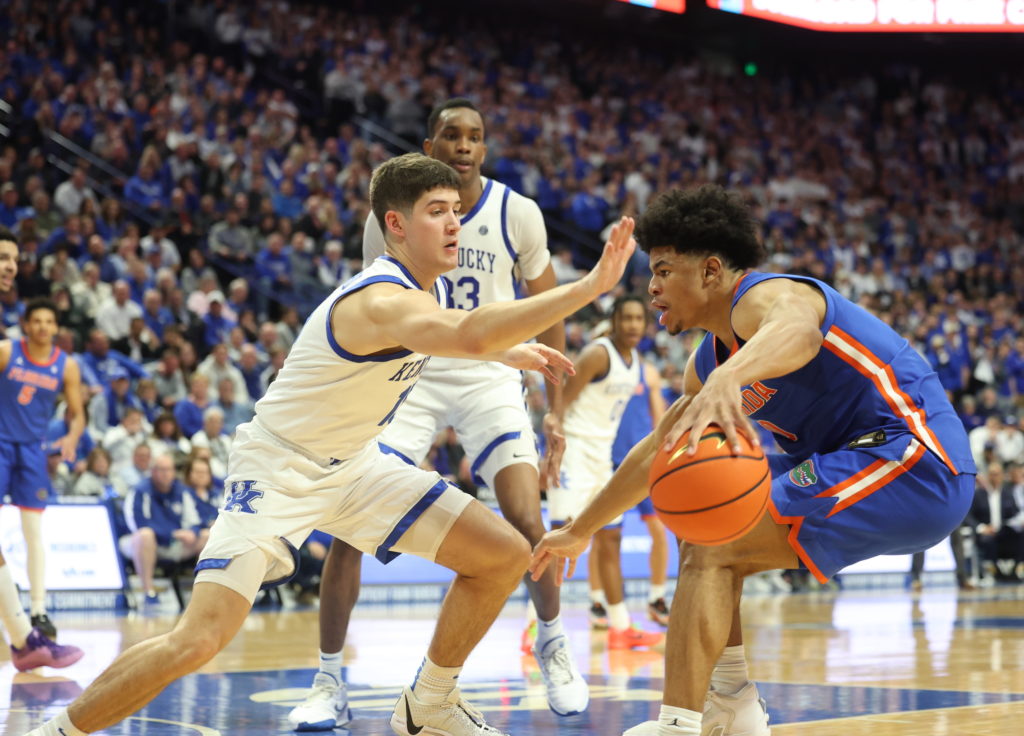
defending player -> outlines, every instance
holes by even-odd
[[[11,340],[0,341],[0,497],[9,492],[15,504],[22,500],[25,488],[42,487],[48,494],[49,484],[42,448],[42,439],[53,409],[52,399],[47,413],[45,406],[48,392],[39,393],[31,389],[24,394],[28,403],[10,402],[11,397],[19,398],[23,394],[13,370],[19,367],[10,360],[15,345]],[[0,554],[0,616],[10,639],[12,661],[16,669],[23,671],[42,666],[61,668],[77,662],[83,655],[82,650],[73,646],[56,644],[25,615],[9,566]],[[0,229],[0,294],[12,288],[17,271],[18,247],[16,237],[7,230]],[[33,303],[26,309],[26,331],[29,335],[29,351],[35,350],[32,335],[52,321],[51,350],[47,357],[53,354],[52,338],[56,331],[55,321],[56,309],[45,303]],[[38,512],[22,509],[23,530],[28,513],[28,532],[36,531],[41,547],[41,534],[33,521],[42,515]],[[62,455],[70,450],[73,459],[78,435],[73,441],[61,440]],[[80,398],[77,403],[79,436],[83,428]],[[15,426],[28,434],[13,435],[10,429]],[[18,343],[18,356],[26,353],[22,343]],[[22,375],[26,365],[23,359],[17,375]],[[34,461],[29,467],[22,463],[26,458]],[[24,441],[30,437],[39,437],[34,443]],[[41,568],[38,554],[33,562]],[[29,426],[16,426],[19,419]],[[42,572],[36,572],[41,587]],[[41,476],[45,485],[39,486]],[[65,393],[70,385],[65,382]]]
[[[646,307],[641,297],[629,295],[617,298],[612,309],[610,337],[597,338],[581,352],[575,374],[568,380],[565,391],[565,418],[566,450],[563,458],[560,486],[548,488],[548,507],[552,525],[561,525],[576,517],[612,475],[612,447],[623,411],[640,382],[642,363],[636,348],[643,336],[646,324]],[[652,646],[662,641],[662,635],[633,628],[625,602],[620,557],[622,516],[618,515],[595,532],[593,544],[598,553],[598,573],[608,604],[609,629],[608,647],[616,649]]]
[[[458,175],[448,166],[416,153],[384,162],[371,178],[371,205],[386,230],[388,254],[336,290],[312,312],[274,383],[257,405],[254,420],[238,427],[226,481],[229,493],[198,564],[192,600],[173,631],[129,648],[67,709],[31,736],[80,736],[115,724],[148,703],[169,683],[208,662],[237,633],[263,581],[278,582],[294,573],[297,546],[317,527],[386,562],[401,552],[416,554],[455,570],[428,652],[412,686],[404,689],[390,721],[394,732],[410,736],[420,733],[491,736],[498,733],[462,698],[455,684],[464,660],[489,627],[522,576],[530,557],[527,542],[509,525],[434,473],[415,468],[380,452],[375,438],[410,394],[430,354],[500,359],[520,369],[558,370],[572,367],[561,354],[545,346],[517,344],[592,300],[619,280],[632,250],[632,221],[625,217],[615,229],[596,268],[583,279],[528,299],[467,311],[446,309],[448,294],[440,275],[453,267],[458,257]]]
[[[533,545],[543,536],[535,437],[524,403],[521,373],[499,364],[453,358],[437,358],[425,369],[415,390],[380,437],[381,448],[416,466],[423,462],[439,429],[452,425],[465,449],[476,479],[494,490],[502,515]],[[459,173],[462,208],[457,268],[444,274],[456,307],[470,311],[482,305],[516,300],[516,283],[523,282],[529,294],[540,294],[556,286],[542,214],[536,204],[500,183],[480,176],[486,150],[484,120],[469,100],[449,99],[431,113],[423,146],[428,155],[452,166]],[[337,539],[332,544],[321,582],[320,629],[320,667],[306,700],[289,713],[289,723],[299,731],[331,729],[346,722],[347,692],[341,680],[342,652],[349,618],[359,593],[361,553]],[[540,666],[551,711],[561,715],[578,714],[588,706],[588,686],[574,664],[560,620],[559,590],[552,573],[535,582],[527,577],[527,586],[539,616],[534,652]],[[364,229],[364,264],[370,264],[386,250],[378,220],[371,213]],[[549,464],[557,470],[564,442],[556,412],[544,417]],[[561,352],[565,342],[562,320],[540,334],[539,341]],[[558,407],[562,387],[547,381],[547,395],[554,410]]]
[[[706,186],[686,192],[672,190],[659,197],[643,215],[637,233],[651,257],[652,278],[649,289],[663,325],[673,333],[700,326],[711,332],[686,364],[686,394],[669,409],[656,431],[633,450],[607,486],[572,524],[547,535],[535,551],[533,569],[537,575],[554,559],[579,556],[593,532],[647,494],[647,475],[656,448],[671,445],[687,430],[698,436],[711,422],[722,427],[735,449],[738,430],[757,440],[744,414],[771,430],[786,454],[771,457],[773,480],[768,514],[746,537],[722,546],[683,545],[666,651],[666,681],[660,718],[629,730],[628,734],[758,736],[769,733],[766,710],[747,674],[739,614],[743,577],[757,572],[803,565],[822,582],[845,566],[874,555],[911,553],[937,544],[957,527],[972,501],[975,469],[964,430],[934,373],[905,340],[880,321],[821,282],[805,277],[751,271],[764,257],[749,209],[719,187]]]

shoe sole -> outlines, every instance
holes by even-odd
[[[419,731],[414,735],[407,729],[405,720],[397,715],[397,713],[393,713],[389,723],[393,731],[400,736],[455,736],[449,732],[427,726],[421,726]]]
[[[77,651],[59,659],[55,659],[48,653],[38,652],[38,650],[18,661],[13,662],[16,669],[22,672],[41,667],[48,667],[56,669],[65,668],[79,661],[84,655],[84,651]],[[38,653],[39,656],[34,656]]]
[[[314,722],[303,722],[292,726],[292,730],[299,732],[307,732],[330,731],[337,727],[344,726],[351,722],[352,718],[351,708],[346,708],[346,716],[333,719]]]

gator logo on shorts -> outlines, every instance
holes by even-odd
[[[46,501],[49,496],[49,491],[45,488],[39,488],[36,492],[37,499],[40,501]]]
[[[807,487],[817,483],[818,478],[814,470],[813,461],[809,460],[792,469],[789,474],[790,480],[795,484],[802,487]]]

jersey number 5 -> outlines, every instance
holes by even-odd
[[[26,384],[21,387],[18,395],[17,400],[20,405],[26,406],[31,403],[36,391],[36,387]]]

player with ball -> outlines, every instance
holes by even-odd
[[[650,295],[669,333],[702,327],[709,333],[685,366],[685,394],[667,412],[654,432],[633,449],[609,482],[573,522],[546,535],[534,549],[533,575],[568,557],[568,575],[595,531],[645,497],[654,481],[653,501],[664,521],[684,539],[666,646],[665,684],[660,718],[629,729],[628,736],[768,736],[768,713],[747,673],[739,611],[743,577],[763,571],[803,566],[822,582],[847,565],[877,555],[910,553],[926,549],[947,537],[963,518],[973,498],[975,469],[964,430],[930,366],[891,328],[820,281],[802,276],[756,272],[763,255],[756,222],[743,202],[715,185],[668,191],[655,200],[637,223],[637,240],[651,258]],[[772,431],[785,454],[767,457],[771,485],[762,480],[764,461],[751,420]]]

